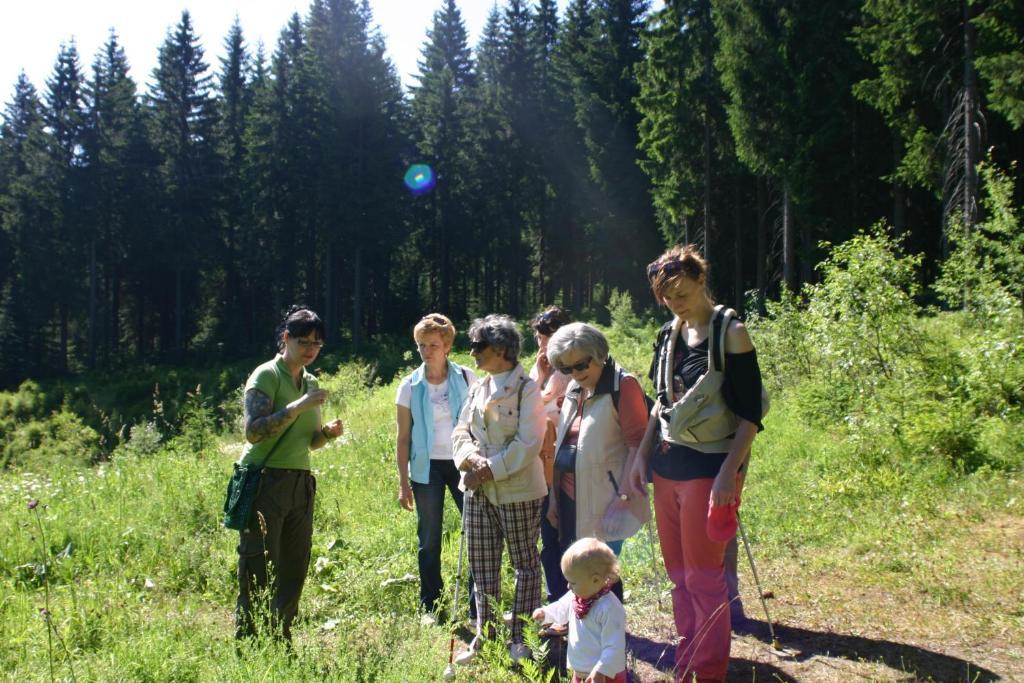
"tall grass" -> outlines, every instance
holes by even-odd
[[[344,417],[346,436],[312,455],[318,486],[310,576],[303,596],[293,655],[271,641],[246,645],[239,656],[232,638],[236,534],[221,529],[219,513],[228,472],[243,442],[229,411],[194,385],[180,396],[173,421],[152,411],[139,417],[133,433],[94,466],[69,466],[77,457],[56,443],[39,441],[34,447],[52,455],[29,461],[41,467],[0,473],[0,668],[13,680],[43,680],[69,676],[68,660],[79,680],[201,681],[266,680],[395,681],[436,680],[447,662],[448,630],[418,625],[416,582],[391,580],[416,574],[415,516],[398,507],[393,442],[395,380],[381,385],[379,365],[352,362],[321,378],[331,397],[324,415]],[[844,364],[857,349],[858,323],[827,327],[857,288],[849,251],[837,253],[818,293],[810,292],[807,305],[787,300],[750,326],[774,397],[765,430],[757,439],[744,501],[745,523],[763,563],[797,558],[823,569],[842,566],[877,584],[907,587],[940,604],[967,600],[963,585],[949,578],[952,564],[972,561],[967,546],[953,543],[987,518],[1022,515],[1020,387],[997,381],[999,376],[1023,376],[1018,327],[999,328],[1003,341],[985,328],[966,340],[958,314],[926,312],[911,305],[883,319],[885,371],[868,363],[844,373]],[[667,587],[657,553],[643,531],[624,545],[623,562],[630,616],[635,625],[652,613]],[[628,298],[617,295],[609,308],[613,324],[606,329],[615,358],[650,387],[645,375],[658,322],[637,317]],[[994,605],[1007,595],[1024,595],[1024,578],[997,571],[969,600]],[[444,566],[450,591],[458,552],[459,516],[450,503],[445,520]],[[459,678],[480,681],[521,680],[494,655]],[[1024,613],[995,609],[989,627],[1024,637]],[[2,415],[35,415],[38,392],[0,404]],[[855,258],[899,259],[884,243],[864,238]],[[963,424],[972,426],[970,459],[953,451],[963,443],[942,441]],[[896,421],[881,410],[902,393],[910,408]],[[59,632],[70,657],[50,653],[46,639]],[[999,373],[978,359],[977,344],[1003,369]],[[414,362],[391,348],[390,365]],[[900,343],[906,330],[929,343]],[[50,625],[39,612],[48,603]]]

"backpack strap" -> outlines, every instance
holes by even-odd
[[[615,362],[613,378],[613,385],[611,393],[614,407],[618,413],[621,393],[621,382],[625,373],[625,371]]]
[[[733,309],[720,305],[716,305],[712,317],[711,328],[708,333],[708,369],[713,368],[717,371],[724,372],[725,367],[726,345],[726,337],[728,328],[737,315]]]
[[[616,371],[613,380],[612,398],[614,408],[618,413],[621,394],[621,383],[628,374],[623,368],[616,363],[615,368]],[[650,398],[640,385],[641,391],[643,395],[647,412],[649,413],[655,401]],[[639,380],[635,378],[639,385]]]

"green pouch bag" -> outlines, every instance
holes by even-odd
[[[233,472],[228,483],[226,497],[223,508],[224,515],[223,524],[226,529],[241,530],[247,529],[253,505],[258,489],[263,467],[254,465],[241,465],[235,462]]]

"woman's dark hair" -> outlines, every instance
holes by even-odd
[[[553,306],[548,307],[539,313],[531,320],[530,325],[534,332],[549,337],[562,326],[572,322],[571,315],[564,309],[558,306]]]
[[[276,336],[277,346],[279,351],[283,349],[285,331],[291,337],[301,338],[313,333],[316,339],[323,341],[325,337],[325,325],[319,316],[306,306],[293,305],[284,315],[282,320],[278,327]]]
[[[501,314],[491,314],[485,317],[474,320],[468,331],[468,336],[471,342],[478,342],[483,341],[496,350],[500,349],[505,360],[517,363],[522,344],[522,337],[515,322],[511,317]]]

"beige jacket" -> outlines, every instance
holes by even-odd
[[[604,369],[593,394],[584,401],[582,407],[578,404],[582,388],[574,379],[569,385],[562,406],[556,432],[556,453],[581,409],[583,415],[578,439],[575,472],[576,527],[575,538],[596,537],[606,541],[623,540],[604,536],[602,532],[602,518],[609,505],[616,497],[614,488],[608,475],[610,471],[621,491],[625,477],[625,468],[629,450],[624,442],[617,409],[614,404],[612,393],[616,380],[614,363],[608,363]]]
[[[537,384],[528,378],[521,365],[517,364],[507,378],[503,387],[496,391],[493,378],[489,377],[476,381],[464,404],[453,432],[452,439],[455,465],[460,468],[469,456],[478,454],[487,459],[494,478],[482,484],[477,491],[495,505],[535,500],[546,495],[547,491],[542,464],[539,454],[546,428],[546,417]],[[521,403],[519,397],[519,384],[523,385]],[[465,491],[464,472],[460,486]]]

